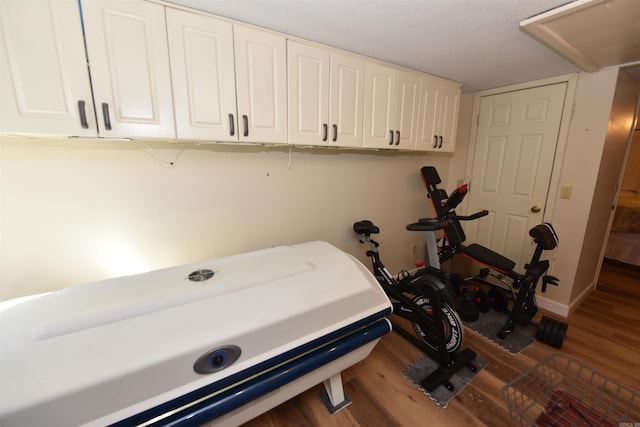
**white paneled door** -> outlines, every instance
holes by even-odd
[[[469,240],[491,248],[516,262],[518,268],[522,269],[529,257],[532,248],[528,230],[543,220],[546,202],[564,104],[566,83],[561,83],[518,91],[486,96],[481,99],[477,135],[472,169],[473,179],[469,199],[469,212],[488,210],[491,215],[474,222],[476,226],[470,227]]]

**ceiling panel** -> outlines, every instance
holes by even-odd
[[[579,0],[526,20],[520,24],[523,29],[585,70],[592,72],[606,67],[640,61],[640,0]]]

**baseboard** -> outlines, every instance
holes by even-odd
[[[571,311],[581,303],[596,287],[597,282],[593,282],[585,289],[570,303],[569,307],[569,311]]]
[[[538,307],[550,312],[566,318],[570,312],[570,308],[568,305],[559,303],[553,300],[546,298],[542,296],[536,295],[536,302]]]

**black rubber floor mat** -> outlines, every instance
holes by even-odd
[[[514,330],[504,339],[497,338],[497,333],[504,325],[508,319],[506,314],[492,310],[480,315],[477,321],[471,322],[463,322],[465,326],[481,335],[503,348],[514,354],[519,353],[535,341],[536,331],[536,327],[532,325],[522,326],[517,324]]]
[[[488,365],[488,361],[480,356],[476,356],[473,363],[477,369],[475,373],[465,367],[451,377],[450,381],[454,387],[453,392],[448,390],[445,386],[441,385],[436,388],[431,392],[428,392],[419,384],[422,379],[436,370],[438,366],[435,361],[426,356],[424,356],[403,370],[402,375],[410,381],[415,386],[441,407],[446,408],[449,402],[477,375]]]

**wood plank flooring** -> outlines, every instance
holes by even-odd
[[[637,391],[640,383],[640,267],[621,265],[605,262],[597,288],[566,318],[569,328],[562,349],[558,350],[537,341],[515,356],[471,331],[466,331],[465,344],[489,361],[489,365],[443,409],[407,381],[400,373],[423,354],[394,332],[383,337],[367,359],[342,372],[345,391],[353,401],[351,405],[334,415],[330,416],[318,397],[323,389],[320,384],[244,425],[247,427],[300,426],[318,427],[333,426],[367,427],[372,426],[512,426],[508,406],[499,392],[503,386],[548,355],[559,352],[574,357],[590,367]]]

